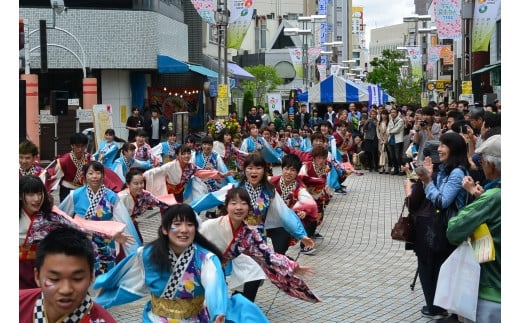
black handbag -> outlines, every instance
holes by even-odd
[[[406,203],[407,199],[405,199],[402,209],[401,213],[397,221],[394,225],[391,231],[391,236],[393,240],[395,240],[410,243],[414,243],[415,234],[414,227],[414,222],[412,216],[408,215],[409,216],[403,216]]]

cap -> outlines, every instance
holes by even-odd
[[[493,156],[496,157],[501,157],[501,135],[494,135],[485,140],[475,151],[475,153],[476,153]]]

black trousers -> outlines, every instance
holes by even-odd
[[[393,145],[388,144],[389,160],[389,165],[390,167],[394,167],[394,173],[398,173],[400,170],[400,166],[403,165],[401,155],[402,157],[402,153],[403,143],[401,142],[402,143],[397,143]]]
[[[426,303],[426,304],[431,312],[436,312],[442,310],[442,308],[433,305],[437,282],[441,265],[445,261],[445,257],[443,257],[436,255],[432,255],[431,257],[425,258],[418,257],[418,271],[421,284]]]
[[[288,249],[290,240],[291,240],[291,236],[284,228],[280,227],[278,228],[268,229],[267,234],[271,239],[274,251],[277,253],[281,254],[285,254]]]

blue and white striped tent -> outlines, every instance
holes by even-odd
[[[308,103],[340,103],[353,102],[368,101],[368,90],[360,85],[354,82],[339,76],[332,75],[319,83],[311,87],[308,92]],[[304,96],[305,92],[301,95]]]

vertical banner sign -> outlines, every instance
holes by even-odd
[[[452,65],[453,63],[453,53],[450,45],[443,45],[445,46],[441,46],[441,49],[439,55],[441,56],[439,57],[443,59],[443,65]]]
[[[435,23],[437,27],[437,31],[439,39],[461,39],[461,7],[460,0],[433,0],[434,13],[435,19]]]
[[[218,90],[217,102],[216,111],[216,116],[219,117],[227,117],[228,115],[228,93],[227,84],[220,84]]]
[[[412,76],[417,80],[421,78],[422,78],[422,55],[420,54],[419,47],[407,47],[407,49],[408,55],[411,61],[412,69]]]
[[[213,0],[191,0],[192,3],[195,9],[200,16],[201,16],[202,20],[209,24],[209,25],[214,26],[216,25],[215,16],[214,16],[216,9],[215,4]]]
[[[475,2],[475,5],[473,19],[472,42],[472,52],[484,51],[488,51],[489,44],[491,37],[501,5],[500,0],[480,0]]]
[[[271,120],[274,120],[274,111],[277,110],[281,113],[282,113],[282,101],[281,94],[279,93],[267,93],[267,101]]]
[[[290,57],[295,70],[298,77],[303,79],[304,74],[303,72],[303,68],[302,59],[303,53],[301,48],[290,48],[289,51]]]
[[[432,70],[434,65],[438,61],[440,57],[440,53],[442,46],[433,46],[428,48],[428,58],[427,67],[426,65],[427,70]]]
[[[294,123],[294,117],[296,110],[296,106],[297,90],[293,89],[291,89],[289,95],[289,99],[288,114],[288,118],[290,122]]]
[[[321,52],[321,48],[319,47],[308,48],[308,54],[309,64],[310,66],[314,66],[317,58],[320,56]]]
[[[230,13],[230,22],[227,29],[227,44],[228,48],[240,49],[244,38],[251,23],[254,9],[254,0],[232,0],[227,2],[231,2],[231,6],[229,7]]]
[[[110,104],[97,104],[92,107],[93,113],[93,121],[95,132],[95,147],[97,151],[100,142],[104,140],[104,134],[107,129],[113,129],[112,109]]]
[[[368,88],[369,99],[368,103],[369,109],[374,104],[377,106],[381,104],[382,104],[382,97],[380,96],[381,92],[379,86],[373,85],[369,85]]]

